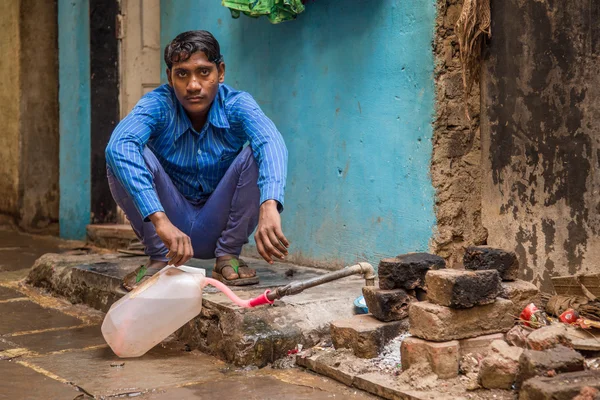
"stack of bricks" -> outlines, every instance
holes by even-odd
[[[425,253],[413,253],[392,258],[382,259],[378,267],[379,287],[363,287],[363,294],[370,314],[353,316],[352,318],[331,322],[331,337],[335,348],[350,348],[356,357],[367,358],[374,358],[382,351],[385,344],[408,329],[408,313],[409,305],[424,294],[426,272],[445,268],[445,262],[443,258]]]
[[[519,300],[518,308],[523,303],[531,302],[539,293],[524,282],[514,283],[518,273],[519,264],[513,253],[487,247],[472,247],[467,250],[464,260],[465,270],[444,269],[428,271],[425,278],[428,301],[411,303],[409,310],[410,332],[413,336],[404,340],[401,346],[401,357],[403,369],[408,369],[413,363],[428,362],[439,378],[451,378],[458,375],[460,357],[470,352],[477,352],[479,356],[485,356],[489,344],[494,340],[503,339],[503,333],[513,327],[517,308],[511,299]]]

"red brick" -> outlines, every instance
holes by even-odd
[[[429,364],[432,370],[439,378],[446,379],[452,378],[458,376],[459,366],[459,342],[455,340],[446,342],[431,342],[412,337],[403,340],[401,347],[401,361],[403,370],[407,370],[412,365],[421,363],[425,363]]]

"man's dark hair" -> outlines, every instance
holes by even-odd
[[[174,63],[183,62],[190,58],[192,54],[200,51],[204,53],[209,61],[219,65],[223,60],[220,50],[220,46],[218,42],[210,32],[202,30],[182,32],[165,47],[164,55],[164,59],[168,69],[171,69]]]

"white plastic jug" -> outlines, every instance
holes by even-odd
[[[137,357],[144,354],[200,313],[202,306],[202,289],[205,284],[205,270],[186,266],[176,267],[171,266],[163,269],[145,282],[112,305],[104,320],[101,330],[104,338],[116,355],[120,357]]]

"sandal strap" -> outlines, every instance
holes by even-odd
[[[246,262],[239,258],[229,258],[231,259],[224,260],[217,262],[216,269],[218,273],[222,273],[223,269],[227,267],[228,266],[232,268],[235,272],[236,274],[240,274],[238,273],[240,267],[247,267],[247,266]]]

